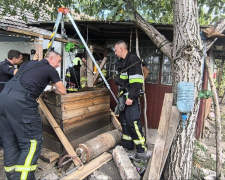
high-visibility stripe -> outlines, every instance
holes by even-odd
[[[129,79],[143,79],[143,76],[139,74],[134,74],[136,75],[131,75],[130,74]]]
[[[126,76],[128,75],[126,71],[125,73],[121,73],[121,75]]]
[[[127,74],[126,76],[122,75],[120,75],[120,79],[127,80],[125,79],[129,79],[128,78]]]
[[[143,83],[145,81],[142,79],[130,79],[129,82],[130,84],[135,83]]]
[[[136,75],[130,75],[129,77],[129,81],[130,85],[132,83],[143,83],[144,82],[143,77],[143,76],[139,74],[134,74]]]
[[[71,77],[71,75],[70,74],[66,74],[66,76]]]
[[[76,88],[67,88],[68,91],[73,91],[77,92],[79,90]]]
[[[17,172],[28,171],[32,171],[36,170],[37,165],[28,166],[16,165],[15,171],[16,170]]]
[[[8,167],[4,166],[5,171],[8,172],[14,171],[16,166],[14,165],[15,166]]]
[[[127,135],[123,134],[123,137],[121,137],[125,140],[132,140],[132,137]]]
[[[137,145],[141,144],[142,146],[142,148],[144,148],[146,152],[147,148],[145,146],[145,138],[143,137],[142,136],[139,130],[139,128],[137,124],[137,121],[134,121],[134,124],[135,130],[139,139],[140,140],[134,140],[135,145]]]
[[[31,162],[33,158],[34,154],[36,150],[37,145],[37,141],[35,140],[30,140],[31,143],[29,152],[26,158],[25,163],[24,165],[16,165],[16,169],[14,170],[21,172],[21,180],[26,180],[27,178],[28,172],[32,169],[34,169],[30,167],[33,167],[29,165],[31,165]],[[35,167],[34,171],[36,169]]]

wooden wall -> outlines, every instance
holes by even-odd
[[[80,143],[88,140],[102,133],[106,132],[110,130],[110,100],[109,91],[104,88],[91,91],[72,93],[65,95],[57,95],[54,93],[48,93],[43,95],[43,100],[57,122],[61,128],[67,138],[74,148]],[[42,118],[43,130],[43,134],[44,140],[43,145],[52,150],[58,153],[63,153],[63,147],[59,139],[52,128],[44,114],[40,112]]]

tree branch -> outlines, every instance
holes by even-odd
[[[172,63],[172,43],[170,42],[159,32],[148,22],[141,16],[131,4],[130,1],[126,1],[126,5],[127,9],[131,11],[134,16],[134,21],[136,22],[140,29],[142,29],[149,37],[156,46],[169,58]]]

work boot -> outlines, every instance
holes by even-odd
[[[152,151],[148,150],[146,152],[140,153],[136,153],[135,160],[136,161],[140,163],[147,163],[148,159],[151,157]]]
[[[129,150],[125,148],[123,149],[127,152],[126,153],[130,159],[134,159],[136,155],[136,149],[132,150]]]

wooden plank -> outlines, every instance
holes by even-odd
[[[54,118],[62,119],[62,114],[61,107],[56,106],[51,104],[46,103],[45,105],[46,105],[49,111],[50,111]]]
[[[100,89],[96,89],[92,91],[88,91],[75,93],[71,93],[61,96],[61,103],[72,101],[74,101],[88,99],[95,97],[103,96],[108,95],[110,94],[109,90],[105,88],[98,88]]]
[[[48,104],[52,104],[56,106],[59,106],[60,108],[61,104],[61,95],[53,93],[54,92],[50,92],[46,93],[42,93],[42,96],[43,100],[48,102]]]
[[[76,148],[78,144],[85,142],[103,133],[110,131],[110,125],[108,125],[102,128],[99,128],[99,129],[95,131],[85,135],[81,137],[70,142],[73,147]]]
[[[179,123],[180,117],[180,112],[176,106],[172,106],[172,111],[170,117],[169,126],[168,130],[165,144],[164,149],[162,161],[161,166],[161,170],[159,174],[159,178],[160,177],[163,171],[169,151],[174,137],[176,133],[177,128]]]
[[[107,59],[108,58],[104,57],[99,67],[101,70],[102,70],[107,60]],[[97,72],[94,76],[93,84],[94,86],[96,82],[100,73],[99,72],[98,70]]]
[[[63,151],[63,147],[61,143],[54,140],[48,136],[44,134],[43,135],[43,146],[46,147],[46,148],[51,150],[57,153],[61,154]]]
[[[151,162],[149,176],[147,177],[151,177],[151,179],[159,180],[160,178],[159,173],[160,175],[161,166],[163,155],[165,143],[169,126],[169,122],[172,108],[173,94],[174,93],[166,93],[164,97],[164,100],[161,115],[159,124],[158,133],[156,139],[154,150],[152,156],[152,160]]]
[[[42,124],[46,125],[51,126],[51,125],[45,115],[40,113],[41,118],[42,120]],[[60,127],[62,129],[61,125],[62,127],[62,120],[55,118],[55,119],[57,123]]]
[[[54,130],[58,136],[64,147],[70,156],[77,156],[77,155],[73,148],[66,137],[63,133],[62,131],[56,122],[49,110],[48,110],[41,97],[39,97],[38,102],[40,107],[45,115],[49,121]],[[80,165],[80,161],[81,162],[79,158],[78,157],[75,159],[73,159],[73,161],[76,166]]]
[[[75,124],[77,125],[63,132],[69,141],[71,141],[87,134],[98,129],[107,125],[110,124],[110,115],[108,114],[104,114],[106,115],[101,116],[93,121],[93,120],[88,119],[82,122]],[[43,133],[53,139],[59,142],[61,142],[60,141],[57,135],[51,126],[50,126],[43,124]]]
[[[86,114],[96,111],[103,109],[109,109],[109,105],[110,107],[109,103],[105,103],[105,104],[94,105],[92,106],[81,108],[75,110],[77,111],[72,110],[68,111],[64,111],[62,114],[62,120],[64,120],[74,117],[79,116],[83,114]],[[57,115],[56,117],[58,118]]]
[[[71,141],[85,135],[97,130],[98,129],[106,126],[110,124],[110,117],[108,115],[100,118],[95,121],[86,121],[85,123],[81,123],[81,125],[79,126],[77,126],[64,132],[69,141]]]
[[[18,33],[21,34],[23,34],[35,37],[40,37],[38,36],[43,35],[43,38],[46,39],[51,39],[51,36],[46,35],[39,33],[29,31],[15,28],[9,27],[8,26],[7,31]],[[74,43],[79,44],[79,42],[72,40],[68,40],[56,37],[55,37],[54,41],[62,42],[67,43]]]
[[[111,120],[114,126],[121,132],[122,132],[122,128],[120,123],[116,116],[115,117],[114,111],[113,113],[111,109]]]
[[[85,123],[85,121],[94,121],[102,117],[102,116],[106,116],[110,117],[110,113],[107,108],[106,110],[102,110],[79,116],[76,117],[68,120],[64,120],[63,123],[63,131],[65,131],[69,129],[73,128],[77,126],[80,126],[81,123]]]
[[[108,153],[104,152],[106,153],[104,153],[91,161],[85,165],[84,165],[82,170],[79,171],[77,170],[73,172],[67,176],[66,176],[60,179],[63,180],[75,179],[77,180],[79,179],[80,180],[84,179],[86,177],[94,171],[96,170],[104,164],[111,160],[112,159],[112,155]]]
[[[105,103],[110,103],[110,97],[108,94],[107,96],[97,97],[91,98],[87,100],[85,99],[86,100],[81,100],[74,102],[66,102],[62,104],[61,109],[63,111],[67,111],[75,109],[78,109],[84,107],[88,107],[94,105]]]
[[[59,158],[61,156],[59,154],[48,149],[44,148],[43,147],[40,155],[40,159],[41,159],[49,163],[51,163]]]

